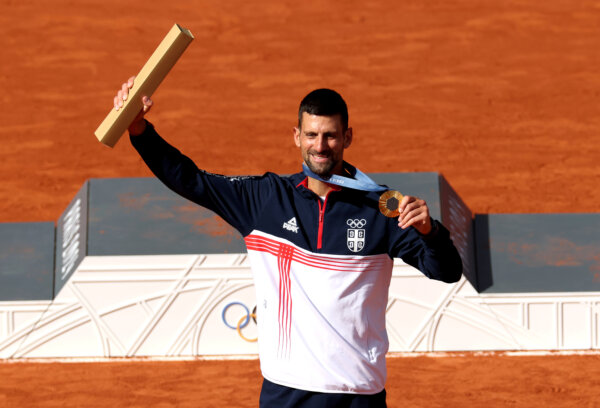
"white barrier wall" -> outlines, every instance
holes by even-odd
[[[257,354],[255,322],[249,316],[255,305],[254,289],[246,254],[209,255],[87,256],[53,301],[22,301],[0,302],[0,358],[180,356]],[[468,350],[495,350],[594,349],[599,347],[598,319],[600,308],[600,292],[486,294],[477,292],[465,278],[452,285],[427,279],[415,269],[396,259],[393,274],[387,313],[387,323],[391,352]]]

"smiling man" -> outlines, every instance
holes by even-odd
[[[144,108],[129,128],[132,143],[154,174],[171,189],[192,201],[214,211],[241,233],[245,240],[253,272],[257,303],[259,350],[263,383],[260,398],[260,407],[385,407],[386,355],[389,346],[384,320],[394,257],[401,258],[432,279],[453,282],[461,278],[462,263],[446,229],[430,217],[426,202],[416,197],[404,196],[399,205],[397,218],[388,218],[379,211],[379,197],[386,188],[376,184],[360,171],[343,160],[344,150],[351,145],[353,135],[348,123],[347,105],[337,92],[327,89],[318,89],[305,96],[300,105],[294,139],[303,159],[303,171],[286,178],[269,172],[261,176],[229,177],[208,173],[197,168],[193,162],[163,140],[144,116],[154,104],[148,97],[143,97]],[[131,77],[114,98],[115,110],[122,106],[134,81]]]
[[[352,139],[352,129],[348,127],[347,107],[339,94],[325,89],[320,89],[312,92],[303,99],[299,110],[298,127],[294,128],[294,138],[296,145],[300,148],[303,160],[312,172],[321,176],[326,176],[342,173],[343,151],[350,146]]]

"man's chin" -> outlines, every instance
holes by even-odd
[[[323,178],[328,178],[332,175],[330,166],[324,167],[317,167],[313,165],[309,164],[308,166],[311,171],[317,175]]]

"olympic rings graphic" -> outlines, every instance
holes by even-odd
[[[352,228],[361,228],[365,226],[367,222],[365,219],[348,219],[347,221],[347,225]]]
[[[241,326],[240,326],[243,320],[248,318],[248,316],[244,317],[242,317],[239,321],[237,327],[237,332],[240,337],[244,340],[248,342],[257,342],[258,338],[257,337],[252,339],[250,339],[244,336],[241,331]],[[251,313],[250,316],[254,319],[256,319],[256,315],[255,313]]]
[[[238,335],[244,340],[248,342],[256,342],[258,338],[248,338],[242,334],[242,329],[246,327],[251,319],[252,319],[256,325],[257,319],[257,306],[254,307],[251,313],[247,307],[244,303],[234,301],[229,303],[224,307],[221,315],[223,323],[229,328],[237,331]],[[231,325],[226,318],[226,313],[228,309],[235,305],[241,306],[245,310],[245,315],[240,318],[236,326]]]

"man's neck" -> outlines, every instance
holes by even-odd
[[[322,197],[326,196],[330,191],[335,189],[335,187],[330,184],[321,181],[313,178],[312,177],[308,177],[308,189],[309,189],[319,196]]]
[[[330,191],[340,189],[337,185],[327,183],[317,179],[308,176],[308,181],[307,185],[309,189],[319,196],[322,197],[326,196]],[[330,174],[343,175],[344,172],[343,162],[340,161],[335,167]]]

